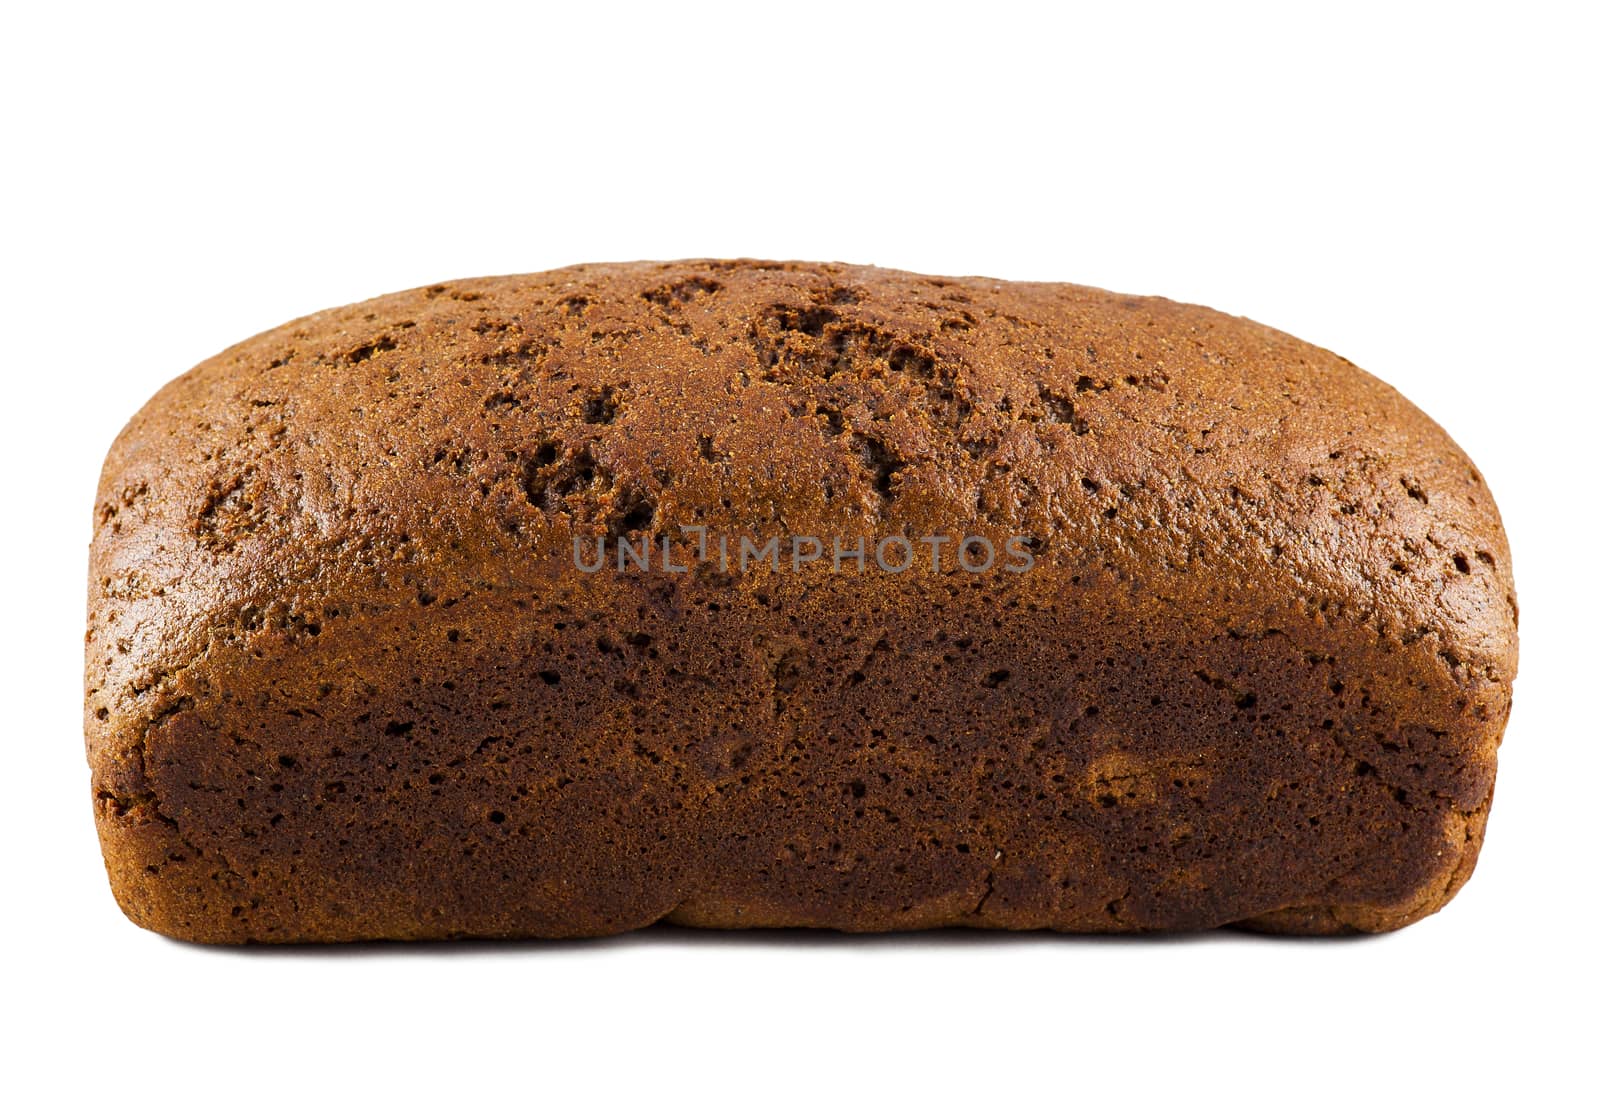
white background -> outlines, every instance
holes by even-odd
[[[1596,491],[1596,32],[1583,5],[1056,6],[691,5],[374,8],[274,5],[8,4],[1,29],[5,552],[4,1034],[10,1094],[514,1094],[1232,1094],[1567,1093],[1594,1082],[1594,891]],[[431,281],[596,261],[692,256],[839,259],[944,274],[1072,281],[1205,303],[1266,322],[1339,352],[1393,383],[1451,431],[1489,478],[1512,536],[1524,655],[1487,843],[1475,878],[1444,912],[1396,935],[1351,941],[1284,941],[1236,935],[1134,940],[964,934],[881,938],[651,932],[599,943],[273,951],[188,948],[136,929],[117,912],[99,864],[79,728],[86,549],[98,466],[117,429],[163,381],[243,337],[313,310]]]

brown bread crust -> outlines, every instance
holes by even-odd
[[[1488,487],[1448,435],[1390,388],[1336,356],[1266,327],[1199,307],[1066,285],[944,278],[832,264],[693,261],[589,266],[428,287],[316,314],[242,342],[170,383],[123,430],[103,467],[91,554],[85,723],[99,831],[114,892],[132,920],[169,936],[212,942],[600,935],[665,921],[704,927],[1191,929],[1233,925],[1296,933],[1390,930],[1434,912],[1462,886],[1481,843],[1518,655],[1509,551]],[[681,574],[575,568],[573,538],[674,536],[684,524],[753,539],[950,535],[1035,539],[1027,572],[942,570],[808,567],[722,572],[711,559]]]

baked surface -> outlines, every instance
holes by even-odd
[[[1439,909],[1469,876],[1482,841],[1517,655],[1510,553],[1488,487],[1449,436],[1393,390],[1335,355],[1255,323],[1194,306],[1067,285],[942,278],[836,264],[695,261],[602,265],[442,284],[314,314],[237,344],[164,387],[118,437],[103,467],[91,550],[85,724],[99,832],[114,894],[131,919],[162,934],[210,942],[604,935],[663,921],[707,927],[1190,929],[1232,925],[1301,933],[1394,929]],[[1031,537],[1028,571],[793,569],[581,572],[573,539],[684,537],[683,524],[750,538]]]

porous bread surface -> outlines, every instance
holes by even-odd
[[[213,942],[601,935],[664,921],[707,927],[1193,929],[1231,925],[1309,933],[1397,928],[1439,909],[1467,879],[1481,845],[1516,663],[1515,605],[1505,534],[1483,478],[1445,433],[1392,389],[1335,355],[1253,322],[1194,306],[1067,285],[942,278],[839,264],[692,261],[599,265],[431,286],[301,318],[228,349],[164,387],[118,437],[103,468],[91,552],[85,723],[98,829],[115,896],[132,920],[169,936]],[[1027,571],[908,568],[723,568],[683,551],[688,572],[576,568],[573,540],[669,538],[687,552],[686,525],[788,547],[797,538],[1028,537]]]

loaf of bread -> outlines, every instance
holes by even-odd
[[[1436,911],[1464,884],[1479,854],[1516,664],[1516,611],[1506,539],[1484,479],[1446,434],[1393,390],[1339,357],[1256,323],[1197,307],[1067,285],[940,277],[837,264],[696,261],[600,265],[431,286],[305,317],[231,347],[163,388],[115,440],[98,489],[89,596],[85,724],[99,834],[114,894],[134,922],[179,939],[214,942],[594,936],[647,926],[1123,930],[1245,927],[1293,934],[1391,930]]]

